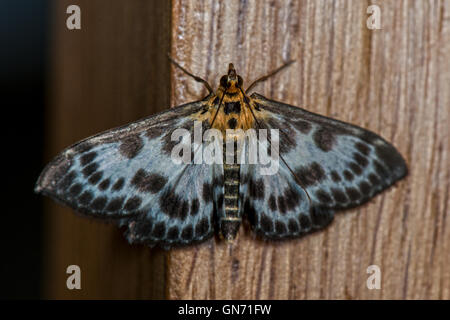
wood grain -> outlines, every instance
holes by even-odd
[[[450,222],[449,216],[450,154],[449,133],[450,87],[450,1],[268,1],[172,1],[171,7],[158,1],[142,1],[112,2],[97,0],[69,2],[80,5],[84,19],[81,31],[68,31],[65,27],[65,9],[69,1],[55,1],[48,120],[48,159],[66,146],[93,133],[130,121],[162,109],[201,98],[206,92],[202,86],[170,67],[163,56],[169,48],[173,57],[192,72],[206,79],[215,87],[230,61],[247,84],[289,59],[297,59],[295,65],[254,89],[265,96],[364,127],[377,133],[393,143],[407,160],[410,172],[407,178],[361,207],[338,214],[330,227],[323,231],[297,240],[274,243],[255,239],[247,224],[241,229],[236,244],[231,248],[215,238],[203,244],[164,252],[139,246],[129,246],[115,227],[76,216],[68,209],[46,201],[46,233],[45,296],[51,298],[285,299],[450,299]],[[81,291],[70,291],[65,288],[65,268],[71,264],[81,265],[83,279]],[[367,6],[374,3],[381,7],[381,31],[366,28]],[[379,265],[382,275],[381,290],[369,290],[366,286],[369,265]]]
[[[338,214],[333,224],[324,231],[298,240],[279,243],[267,243],[255,240],[249,228],[241,229],[237,243],[231,250],[222,242],[214,241],[187,249],[175,250],[169,253],[167,290],[169,298],[206,299],[355,299],[450,298],[450,237],[448,213],[449,209],[449,163],[450,50],[450,1],[382,1],[381,6],[382,30],[369,30],[366,26],[366,8],[372,2],[354,1],[230,1],[223,3],[204,1],[175,1],[173,6],[172,53],[183,65],[216,85],[220,76],[226,72],[227,63],[232,62],[247,83],[275,68],[289,59],[296,59],[297,63],[254,90],[268,97],[362,126],[380,134],[396,145],[409,164],[410,176],[360,208]],[[172,83],[172,102],[179,104],[203,96],[204,90],[181,74],[175,72]],[[367,267],[374,264],[381,268],[382,277],[381,290],[370,290],[366,288]]]

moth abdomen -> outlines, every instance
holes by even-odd
[[[221,235],[228,240],[232,240],[236,237],[241,221],[239,197],[240,173],[240,164],[224,164],[223,168],[224,170],[224,202],[225,208],[223,217],[221,217],[220,226]]]

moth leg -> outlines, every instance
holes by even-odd
[[[193,78],[196,81],[202,83],[206,87],[210,94],[213,93],[213,89],[212,88],[207,81],[199,77],[194,75],[190,72],[188,71],[180,65],[168,54],[167,53],[168,58],[172,64],[173,64],[178,68],[180,69],[189,76]]]
[[[291,60],[287,62],[286,62],[282,65],[276,69],[270,72],[266,75],[261,77],[256,80],[247,88],[245,92],[247,93],[251,89],[257,84],[266,80],[272,76],[273,76],[290,65],[295,62],[295,60]]]

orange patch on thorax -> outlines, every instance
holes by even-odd
[[[245,131],[249,129],[256,129],[256,124],[250,109],[251,107],[251,99],[243,94],[239,89],[234,86],[230,86],[227,90],[225,96],[223,88],[219,88],[217,95],[210,100],[211,106],[209,109],[210,113],[210,117],[209,122],[212,128],[219,130],[225,135],[227,129],[231,129],[236,130],[241,129]],[[219,100],[219,103],[214,104],[215,100],[217,102],[216,96]],[[220,104],[220,99],[223,102]],[[218,116],[215,116],[216,112]]]

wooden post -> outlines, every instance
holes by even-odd
[[[293,66],[254,89],[267,97],[370,129],[393,143],[406,158],[410,171],[409,176],[365,205],[337,215],[333,224],[325,230],[301,239],[277,243],[255,239],[247,224],[242,228],[232,249],[217,239],[198,245],[166,252],[127,244],[115,227],[77,217],[70,211],[47,201],[47,233],[46,296],[54,298],[287,299],[417,299],[421,298],[450,299],[450,224],[449,213],[450,158],[449,130],[450,36],[450,1],[381,1],[381,30],[367,29],[367,7],[373,2],[327,1],[172,1],[171,7],[158,1],[134,1],[115,3],[97,1],[79,1],[84,19],[80,32],[65,29],[65,5],[58,0],[55,11],[52,84],[50,88],[49,131],[49,156],[71,143],[101,130],[133,120],[169,105],[176,105],[204,97],[205,89],[178,71],[172,73],[164,56],[167,48],[178,62],[216,87],[229,62],[233,62],[238,72],[247,84],[291,58],[297,61]],[[68,291],[65,286],[65,268],[71,264],[80,264],[83,280],[82,291]],[[380,290],[367,288],[367,268],[372,265],[379,266],[382,278]]]
[[[51,58],[51,70],[49,82],[49,104],[47,122],[48,160],[67,146],[90,135],[143,117],[165,109],[170,105],[170,65],[166,55],[170,48],[170,3],[163,1],[111,1],[105,0],[61,1],[54,1],[53,16]],[[110,299],[145,298],[164,298],[164,252],[160,250],[151,250],[143,246],[130,246],[122,236],[122,232],[116,226],[74,215],[74,211],[47,200],[45,204],[47,226],[45,243],[47,253],[44,280],[44,296],[48,298],[106,298]],[[68,290],[66,286],[66,269],[68,265],[77,265],[81,267],[82,290]],[[81,30],[67,30],[66,25],[66,7],[75,4],[81,8]]]

